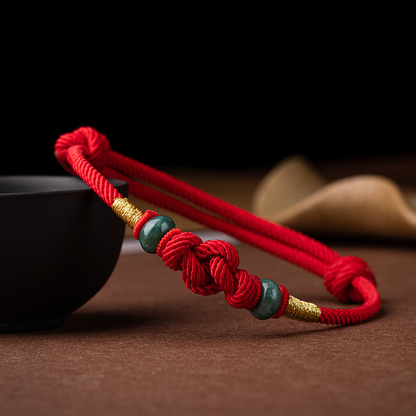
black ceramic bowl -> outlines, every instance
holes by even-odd
[[[74,177],[29,176],[0,177],[0,332],[13,332],[37,330],[51,328],[63,324],[69,315],[88,301],[103,287],[113,271],[118,259],[124,235],[125,225],[93,191],[79,179]],[[109,180],[123,195],[127,196],[128,183],[116,180]]]

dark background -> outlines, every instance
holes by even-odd
[[[17,75],[12,67],[3,81],[2,102],[1,175],[40,174],[52,175],[65,173],[53,158],[53,144],[59,136],[83,126],[92,126],[108,137],[114,150],[154,166],[180,165],[229,169],[273,165],[285,157],[294,154],[303,154],[313,160],[334,159],[362,156],[407,154],[416,152],[410,91],[397,69],[392,73],[381,55],[373,56],[362,50],[358,55],[352,54],[349,60],[337,55],[326,61],[306,57],[292,61],[284,59],[278,64],[262,60],[247,62],[243,60],[231,67],[222,67],[221,60],[203,68],[201,61],[178,71],[172,71],[168,64],[156,71],[140,72],[141,64],[113,74],[103,76],[98,69],[81,78],[82,70],[63,72],[58,64],[47,71],[37,72],[19,65]]]

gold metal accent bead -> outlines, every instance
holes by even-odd
[[[289,296],[288,304],[285,312],[283,316],[292,319],[304,322],[317,322],[321,314],[320,308],[316,305],[312,303],[306,302],[298,299],[292,296]]]
[[[144,212],[139,209],[136,205],[127,198],[115,198],[111,208],[122,220],[132,228],[133,228],[139,219],[143,216]]]

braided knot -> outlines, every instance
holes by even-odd
[[[55,155],[59,162],[66,170],[72,174],[75,174],[67,160],[69,149],[74,146],[77,146],[81,150],[83,155],[95,168],[99,170],[106,167],[110,148],[110,144],[107,138],[102,134],[90,127],[81,127],[71,133],[67,133],[60,136],[55,144]]]
[[[182,232],[172,234],[171,238],[163,243],[163,247],[158,252],[167,266],[176,271],[181,269],[183,280],[186,286],[195,293],[206,296],[224,291],[227,302],[235,308],[252,309],[257,303],[261,294],[261,286],[260,279],[256,276],[251,276],[247,271],[238,269],[239,257],[237,250],[229,243],[217,240],[203,242],[200,238],[192,233]]]
[[[360,277],[366,278],[376,286],[375,278],[370,268],[365,261],[357,257],[351,256],[342,257],[342,258],[330,266],[324,276],[324,282],[325,286],[336,298],[345,303],[351,302],[356,303],[361,303],[363,300],[362,295],[356,290],[352,284],[355,278]]]

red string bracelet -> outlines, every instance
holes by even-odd
[[[58,160],[67,171],[80,177],[127,224],[133,229],[133,234],[145,251],[158,254],[170,269],[181,271],[184,283],[193,292],[206,296],[224,291],[226,300],[233,308],[247,308],[256,319],[263,319],[285,317],[305,322],[317,322],[336,325],[357,323],[373,316],[380,310],[381,302],[373,273],[363,260],[352,256],[342,257],[330,248],[299,232],[261,218],[158,170],[113,151],[106,137],[90,127],[81,127],[73,132],[60,136],[55,145],[55,154]],[[171,218],[159,215],[152,210],[140,211],[128,198],[124,198],[108,181],[106,177],[125,180],[129,183],[129,192],[139,198],[187,217],[212,229],[216,229],[301,267],[323,278],[325,286],[339,301],[362,304],[348,309],[337,309],[321,308],[314,304],[300,300],[289,294],[286,288],[268,279],[261,279],[239,268],[239,256],[237,250],[229,243],[217,240],[204,242],[195,234],[178,229]]]

